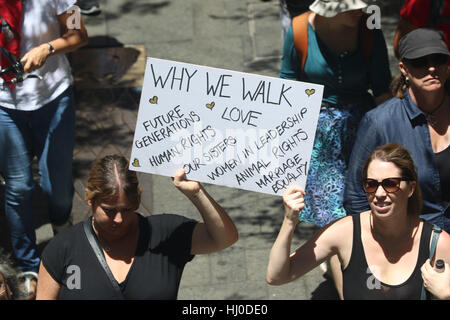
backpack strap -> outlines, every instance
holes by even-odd
[[[292,19],[292,28],[294,45],[296,50],[297,56],[301,64],[301,73],[303,76],[304,68],[306,61],[308,49],[308,21],[309,15],[313,12],[308,11],[297,16]]]
[[[442,230],[439,226],[433,224],[432,228],[433,232],[432,236],[432,240],[430,248],[430,253],[429,257],[430,261],[431,262],[435,254],[437,244],[439,236]],[[428,296],[428,292],[425,289],[422,281],[422,289],[421,296],[421,300],[427,300]]]

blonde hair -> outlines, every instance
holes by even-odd
[[[88,184],[86,189],[85,200],[93,202],[107,200],[115,196],[119,195],[120,191],[124,193],[131,205],[136,209],[140,206],[141,192],[136,172],[128,169],[129,162],[125,157],[118,155],[109,155],[95,161],[91,168],[88,178]]]

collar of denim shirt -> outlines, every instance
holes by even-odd
[[[426,123],[426,118],[425,114],[412,100],[410,96],[409,91],[410,90],[406,89],[406,94],[404,100],[405,109],[408,116],[411,122],[418,124],[421,124],[424,120]],[[419,119],[422,121],[419,121],[418,117],[422,117]]]

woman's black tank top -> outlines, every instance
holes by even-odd
[[[441,187],[441,191],[442,197],[444,201],[450,201],[450,166],[448,165],[450,162],[450,146],[444,150],[435,154],[435,157],[437,165],[440,178]]]
[[[353,215],[353,240],[352,251],[349,263],[345,270],[343,270],[343,295],[345,300],[420,300],[423,281],[421,275],[420,269],[429,256],[429,247],[432,230],[432,226],[428,223],[424,221],[421,235],[418,258],[413,272],[409,278],[403,283],[399,285],[392,285],[386,284],[378,280],[372,273],[367,264],[361,238],[361,232],[360,215]]]

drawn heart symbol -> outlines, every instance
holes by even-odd
[[[158,100],[158,98],[159,97],[155,96],[148,101],[152,104],[157,104]]]
[[[210,104],[206,104],[206,107],[211,110],[214,108],[215,104],[215,102],[211,102]]]
[[[308,97],[314,94],[315,93],[315,89],[306,89],[305,92],[308,96]]]
[[[136,167],[140,167],[139,160],[136,158],[135,158],[132,164],[132,166]]]

